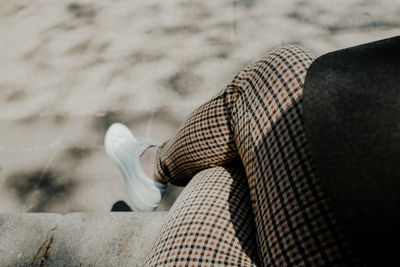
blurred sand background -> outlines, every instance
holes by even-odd
[[[121,174],[117,168],[106,156],[103,145],[104,133],[110,124],[118,121],[127,124],[136,135],[148,137],[159,143],[167,139],[194,108],[213,96],[227,84],[240,69],[261,57],[274,48],[288,44],[296,44],[309,49],[317,56],[342,48],[398,35],[400,31],[400,0],[338,0],[334,1],[296,0],[277,1],[239,0],[202,1],[186,0],[157,1],[153,0],[139,1],[112,0],[96,1],[35,0],[31,1],[5,1],[0,1],[0,212],[50,212],[63,213],[79,211],[108,211],[115,201],[128,199]],[[159,210],[167,210],[180,192],[180,188],[171,186]]]

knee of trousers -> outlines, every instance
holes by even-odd
[[[306,71],[315,58],[310,53],[303,49],[296,46],[287,46],[275,50],[271,52],[258,61],[247,67],[234,78],[233,85],[241,92],[237,100],[233,106],[232,118],[234,131],[238,137],[237,139],[244,139],[244,137],[253,136],[253,143],[257,143],[261,142],[263,137],[267,135],[277,122],[288,114],[292,107],[300,107]],[[238,140],[237,145],[239,151],[250,151]],[[296,110],[295,115],[290,117],[296,118],[300,116]],[[242,154],[242,159],[246,157]]]
[[[297,46],[289,45],[272,51],[254,63],[246,67],[239,73],[235,77],[232,83],[234,87],[238,90],[245,93],[250,94],[255,92],[256,90],[258,95],[267,97],[267,93],[280,93],[279,97],[282,98],[286,97],[285,91],[297,98],[302,95],[302,90],[297,90],[302,88],[304,82],[306,71],[314,59],[311,53]],[[256,96],[250,97],[249,101],[254,101]]]
[[[194,263],[201,263],[207,265],[236,265],[247,264],[252,266],[259,262],[256,248],[254,220],[252,214],[248,188],[243,169],[232,166],[215,167],[203,170],[193,177],[171,209],[169,219],[160,232],[147,258],[146,266],[159,266],[164,264],[189,262]]]

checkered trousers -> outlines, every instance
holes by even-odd
[[[247,180],[255,230],[255,239],[262,266],[298,266],[357,265],[352,249],[333,213],[328,200],[321,187],[309,154],[303,126],[301,102],[303,85],[307,69],[313,61],[313,57],[307,52],[295,46],[288,46],[272,52],[257,62],[243,69],[224,90],[191,114],[171,140],[163,144],[158,150],[157,174],[166,181],[178,185],[186,185],[194,175],[203,170],[240,161],[245,171],[241,178]],[[236,227],[233,236],[214,232],[215,227],[197,227],[198,234],[205,237],[211,241],[201,243],[198,238],[187,238],[193,235],[192,230],[184,226],[190,225],[192,221],[198,222],[204,202],[215,194],[220,194],[221,189],[213,185],[223,179],[222,168],[220,172],[215,172],[209,176],[207,171],[195,178],[211,184],[207,190],[192,188],[192,197],[185,199],[185,204],[178,207],[171,212],[172,221],[179,220],[179,227],[172,229],[170,224],[163,228],[156,245],[151,252],[146,263],[152,266],[159,266],[177,260],[181,262],[187,252],[187,266],[191,262],[195,253],[202,255],[213,249],[216,259],[221,255],[226,256],[226,251],[220,246],[215,249],[210,242],[222,239],[231,244],[241,231],[248,232],[247,226]],[[221,212],[210,212],[200,219],[209,224],[220,219],[217,214],[248,218],[248,214],[244,208],[230,208],[228,213],[221,206]],[[228,265],[234,265],[243,258],[247,259],[248,253],[238,253],[231,250]]]
[[[251,208],[249,191],[244,170],[240,162],[206,169],[195,175],[182,193],[169,212],[169,218],[154,243],[152,250],[147,259],[146,265],[157,266],[257,266],[259,262],[255,237],[255,226]]]

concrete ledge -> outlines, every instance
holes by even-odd
[[[126,213],[73,213],[64,215],[56,214],[36,213],[0,214],[0,266],[40,266],[42,262],[49,266],[141,266],[155,236],[167,218],[169,212],[128,212]]]

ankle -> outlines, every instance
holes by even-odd
[[[157,176],[155,172],[156,164],[156,157],[157,147],[155,146],[151,146],[146,149],[140,157],[140,161],[143,168],[147,176],[158,182],[163,184],[167,184],[166,182],[162,180],[159,176]]]

